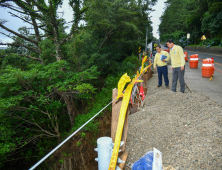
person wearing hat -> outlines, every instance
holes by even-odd
[[[157,67],[158,77],[158,83],[157,87],[161,87],[162,85],[162,75],[164,78],[165,84],[167,89],[169,89],[169,83],[168,74],[167,61],[171,60],[170,59],[169,53],[165,51],[162,50],[160,45],[157,45],[156,48],[157,53],[156,54],[154,60],[154,69],[156,70]]]
[[[180,87],[180,92],[184,93],[185,89],[184,72],[185,74],[185,64],[184,53],[182,47],[175,45],[172,39],[168,39],[170,40],[167,40],[167,45],[170,49],[171,64],[172,66],[171,70],[173,71],[172,78],[172,86],[171,90],[174,92],[176,92],[177,80],[179,79],[180,84],[181,88]]]

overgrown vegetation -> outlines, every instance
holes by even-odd
[[[208,46],[218,46],[222,43],[213,43],[213,41],[220,41],[222,37],[222,4],[221,0],[166,0],[166,8],[163,14],[160,19],[161,19],[161,24],[159,25],[160,37],[161,41],[164,42],[170,38],[174,39],[176,43],[184,47],[188,44],[198,44]],[[208,40],[202,43],[201,38],[204,34]],[[187,33],[190,33],[190,38],[187,43]]]
[[[13,39],[13,43],[0,43],[9,47],[5,50],[0,50],[0,130],[1,134],[0,139],[0,168],[7,169],[20,167],[27,169],[45,155],[68,135],[83,124],[103,107],[111,101],[111,97],[112,89],[117,86],[118,79],[126,72],[131,76],[140,65],[141,61],[138,60],[138,47],[143,45],[145,41],[145,33],[146,27],[149,27],[149,32],[148,43],[153,39],[151,23],[149,19],[149,12],[157,0],[141,0],[137,1],[113,0],[98,0],[88,1],[70,0],[69,5],[73,12],[73,19],[69,33],[65,32],[67,25],[66,21],[58,16],[58,9],[64,2],[60,0],[39,1],[31,0],[18,0],[14,1],[4,0],[0,2],[0,7],[10,9],[11,14],[27,23],[29,23],[33,32],[28,27],[20,27],[17,33],[5,26],[6,20],[0,19],[0,27],[8,31],[9,34],[1,33]],[[84,128],[84,131],[98,132],[98,122],[93,121]],[[80,20],[85,21],[86,25],[80,25]],[[60,161],[62,164],[63,160],[61,157]]]

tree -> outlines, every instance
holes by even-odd
[[[20,28],[18,33],[3,25],[6,21],[2,19],[0,23],[0,27],[11,33],[5,35],[13,39],[14,43],[5,43],[10,46],[7,50],[1,51],[0,64],[1,62],[0,99],[0,112],[2,129],[5,134],[11,134],[0,139],[1,149],[0,154],[5,160],[9,155],[16,159],[24,148],[32,147],[28,155],[24,156],[28,158],[33,151],[38,153],[38,158],[45,154],[43,147],[49,148],[55,145],[55,140],[50,138],[55,138],[60,142],[62,133],[69,131],[75,122],[75,117],[78,113],[77,103],[78,99],[87,99],[95,90],[92,84],[92,80],[96,79],[98,75],[96,66],[81,70],[71,63],[65,61],[65,56],[66,52],[65,48],[69,41],[78,30],[78,22],[81,17],[76,17],[72,25],[70,33],[66,34],[64,30],[66,24],[64,20],[58,17],[57,10],[62,1],[52,0],[47,4],[43,1],[25,0],[27,1],[1,1],[0,6],[19,13],[19,15],[9,12],[14,16],[30,24],[34,30],[34,34],[29,33],[29,28]],[[74,10],[76,1],[70,1],[70,5]],[[81,15],[82,11],[79,8],[75,14]],[[49,141],[46,146],[44,138],[49,138]],[[65,123],[67,118],[68,117],[70,124]],[[9,127],[8,133],[3,127]]]
[[[33,58],[30,54],[25,54],[23,53],[18,55],[22,56],[39,61],[43,64],[46,60],[49,61],[51,55],[56,59],[51,61],[61,61],[64,57],[64,52],[62,51],[62,47],[74,34],[77,30],[78,22],[81,17],[75,17],[69,34],[67,36],[64,31],[64,25],[66,24],[63,19],[59,19],[57,12],[59,5],[63,5],[61,0],[50,0],[47,5],[44,0],[38,1],[25,0],[27,1],[12,1],[16,4],[13,5],[7,1],[0,3],[1,7],[8,8],[21,14],[21,16],[11,13],[14,16],[19,18],[28,23],[32,25],[35,33],[32,37],[26,34],[26,35],[12,31],[12,30],[4,26],[5,21],[0,22],[0,27],[12,33],[18,37],[18,38],[13,37],[7,34],[7,36],[12,38],[16,42],[9,45],[14,46],[21,46],[32,51],[32,55],[38,56]],[[60,94],[64,99],[67,106],[68,113],[70,117],[70,121],[73,126],[74,120],[74,111],[72,99],[69,95],[65,95],[61,92]],[[77,10],[75,15],[80,15],[85,10],[76,9],[75,5],[79,1],[70,1],[71,7]],[[46,54],[48,55],[47,59],[44,56],[45,50],[49,49],[48,47],[44,48],[45,42],[46,41],[51,44],[51,49],[54,49]],[[47,37],[49,39],[43,39],[43,37]],[[18,10],[15,5],[16,5],[20,8]],[[44,31],[42,34],[40,30]]]
[[[92,1],[85,1],[84,5],[89,7],[85,14],[84,19],[87,25],[83,28],[80,28],[81,31],[76,36],[73,41],[73,46],[76,50],[74,55],[79,55],[80,65],[85,66],[86,68],[91,66],[97,62],[98,69],[101,73],[101,76],[104,78],[111,73],[116,72],[121,72],[122,63],[126,57],[131,55],[135,51],[138,55],[138,46],[144,45],[145,39],[146,27],[149,27],[150,32],[148,41],[150,42],[152,39],[152,31],[151,22],[149,18],[149,11],[151,10],[150,6],[154,5],[156,1],[133,1],[107,0],[103,1],[99,0]],[[141,43],[141,38],[142,36],[144,41]]]
[[[150,34],[149,41],[153,39],[151,23],[149,17],[149,12],[157,0],[130,1],[110,0],[103,1],[99,0],[88,1],[70,0],[69,4],[73,11],[73,18],[71,29],[68,35],[65,31],[67,24],[63,18],[59,18],[58,13],[58,7],[64,2],[60,0],[51,0],[47,3],[42,0],[38,1],[34,0],[24,0],[12,1],[6,0],[0,2],[0,6],[12,10],[11,14],[16,17],[30,24],[35,33],[32,35],[29,27],[22,27],[16,32],[5,26],[5,20],[1,20],[0,27],[10,32],[10,34],[4,34],[13,39],[14,43],[7,43],[8,49],[0,52],[0,125],[1,131],[4,135],[0,140],[0,150],[1,162],[8,161],[16,162],[17,159],[30,160],[33,155],[38,159],[57,143],[74,127],[76,118],[82,119],[79,107],[85,107],[84,104],[88,102],[94,92],[104,88],[105,78],[113,77],[135,67],[134,61],[138,59],[133,54],[138,54],[138,46],[144,44],[142,36],[145,40],[145,33],[146,27],[149,27]],[[85,20],[86,26],[79,25],[79,20]],[[11,156],[12,160],[6,160]]]
[[[204,34],[211,38],[219,36],[221,33],[220,31],[222,27],[221,26],[219,18],[220,18],[220,14],[219,14],[221,3],[219,0],[182,0],[184,1],[178,0],[169,0],[165,2],[166,7],[164,12],[160,19],[161,19],[161,23],[159,28],[161,39],[164,39],[169,37],[177,39],[174,35],[180,31],[184,33],[180,35],[181,39],[187,32],[191,33],[191,37],[190,41],[197,43],[196,39]]]

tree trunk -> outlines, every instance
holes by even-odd
[[[71,96],[69,96],[65,94],[63,94],[63,98],[66,104],[67,109],[70,120],[71,126],[72,128],[74,124],[75,114],[75,107],[74,102]]]
[[[60,44],[56,44],[56,59],[57,61],[61,61],[63,57],[62,54],[61,49],[61,45]]]

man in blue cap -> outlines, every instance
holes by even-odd
[[[171,60],[170,59],[169,53],[165,51],[162,50],[160,45],[159,44],[156,48],[157,53],[156,53],[154,61],[154,68],[156,71],[156,66],[157,64],[158,79],[158,83],[157,87],[161,87],[162,85],[162,75],[164,78],[165,84],[167,89],[169,89],[169,83],[168,74],[167,61]]]

